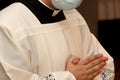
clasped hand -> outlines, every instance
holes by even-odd
[[[66,66],[66,70],[69,71],[75,76],[76,80],[92,80],[101,72],[103,68],[106,64],[106,61],[109,59],[101,54],[96,54],[91,56],[81,60],[79,57],[74,56],[70,57],[70,58],[67,63]]]

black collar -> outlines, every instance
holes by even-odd
[[[44,24],[48,23],[52,23],[60,21],[65,20],[65,17],[62,10],[55,16],[52,16],[52,15],[54,11],[51,9],[50,9],[42,4],[40,1],[36,0],[16,0],[16,2],[21,2],[22,3],[29,8],[38,19],[39,19],[40,23]]]

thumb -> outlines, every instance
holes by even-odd
[[[72,64],[71,63],[74,65],[76,65],[80,60],[80,58],[76,56],[71,56],[67,62],[68,63]]]
[[[72,62],[72,64],[76,65],[76,63],[77,65],[80,60],[80,58],[76,56],[74,56]]]

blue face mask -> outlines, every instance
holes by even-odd
[[[81,4],[82,0],[51,0],[53,5],[56,9],[64,10],[68,10],[76,8]]]

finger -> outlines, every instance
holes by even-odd
[[[70,64],[72,63],[73,65],[73,61],[75,57],[76,56],[72,56],[68,59],[67,63],[71,63]]]
[[[85,68],[89,69],[97,65],[98,65],[103,62],[105,62],[109,59],[106,57],[103,57],[99,58],[88,64],[89,65]]]
[[[102,69],[99,70],[92,74],[88,76],[88,80],[92,80],[98,75],[101,73]]]
[[[100,70],[103,69],[103,68],[106,64],[106,62],[103,62],[93,67],[87,71],[88,76],[94,73],[95,73]]]
[[[76,65],[76,63],[77,65],[80,60],[80,58],[76,56],[75,55],[72,61],[72,64]]]
[[[86,65],[86,64],[90,63],[95,60],[104,56],[101,54],[96,54],[94,55],[93,55],[83,60],[82,64]]]
[[[75,56],[72,56],[67,60],[65,68],[67,71],[68,65],[71,65],[72,64],[73,66],[72,61],[74,57]]]

